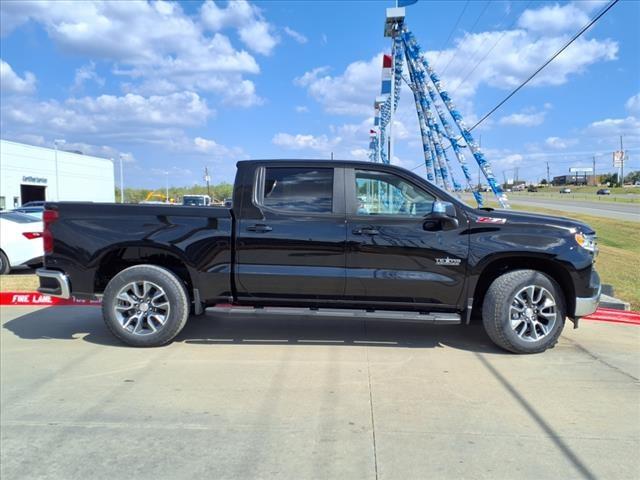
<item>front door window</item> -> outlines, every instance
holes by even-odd
[[[418,188],[396,175],[385,172],[362,170],[355,170],[357,205],[357,214],[373,216],[377,215],[407,217],[422,217],[431,213],[435,199],[432,195]]]

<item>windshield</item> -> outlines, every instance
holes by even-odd
[[[194,206],[201,206],[205,204],[204,198],[200,197],[184,197],[183,200],[183,205]]]

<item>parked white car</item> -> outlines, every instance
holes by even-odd
[[[17,212],[0,212],[0,274],[8,274],[12,268],[24,267],[41,263],[44,252],[42,236],[43,225],[41,221],[32,216]]]

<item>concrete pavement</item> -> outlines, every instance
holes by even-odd
[[[640,327],[584,321],[579,330],[566,328],[557,347],[543,354],[530,356],[507,355],[493,346],[479,325],[446,327],[333,319],[208,317],[191,319],[175,343],[158,349],[132,349],[118,344],[103,326],[98,307],[57,307],[39,310],[27,307],[1,307],[1,478],[137,478],[217,478],[228,479],[273,478],[415,479],[434,478],[638,478],[640,474],[640,355]]]

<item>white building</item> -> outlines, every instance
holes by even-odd
[[[114,202],[115,195],[114,186],[114,168],[111,160],[48,148],[38,147],[0,139],[0,209],[12,209],[30,201],[40,200],[57,201],[75,201]]]

